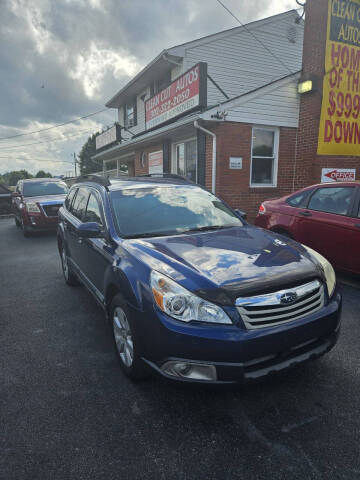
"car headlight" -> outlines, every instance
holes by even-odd
[[[320,264],[325,276],[327,286],[329,298],[331,297],[334,291],[336,283],[336,276],[333,268],[329,261],[316,251],[305,245],[303,246],[317,263]]]
[[[25,204],[27,212],[32,213],[40,213],[40,211],[39,207],[36,203],[32,202],[29,202]]]
[[[232,324],[232,322],[224,310],[216,305],[206,301],[190,292],[168,277],[153,270],[151,274],[150,282],[155,302],[159,309],[171,317],[184,322],[197,321],[220,324]]]

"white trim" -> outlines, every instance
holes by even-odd
[[[279,143],[280,131],[278,127],[267,126],[261,125],[253,125],[251,132],[251,149],[250,153],[251,157],[250,170],[250,175],[249,184],[250,188],[277,188],[278,169]],[[253,134],[255,129],[262,130],[266,130],[274,132],[274,136],[273,157],[274,157],[273,164],[273,184],[264,184],[252,183],[251,179],[252,179],[253,147],[253,139],[254,135]],[[269,158],[271,157],[266,157],[256,156],[256,158]]]

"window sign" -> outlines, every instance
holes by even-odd
[[[242,157],[230,157],[229,160],[229,168],[232,169],[242,169]]]
[[[163,151],[155,151],[157,152],[152,152],[148,154],[149,175],[150,174],[158,174],[163,173]]]

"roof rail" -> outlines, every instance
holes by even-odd
[[[109,178],[110,177],[97,175],[91,174],[87,174],[89,175],[82,175],[76,178],[76,179],[75,183],[90,182],[98,183],[99,184],[103,186],[108,190],[108,188],[111,184]]]
[[[135,177],[144,178],[142,177],[155,178],[167,178],[171,179],[171,178],[175,179],[182,180],[187,183],[192,184],[196,183],[194,182],[188,178],[180,175],[169,173],[154,173],[152,174],[148,174],[138,175]]]

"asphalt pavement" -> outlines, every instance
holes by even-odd
[[[15,226],[13,219],[2,219],[0,226],[0,479],[6,480],[191,479],[272,479],[360,479],[360,283],[353,279],[342,287],[344,298],[342,333],[338,345],[325,357],[261,382],[240,388],[208,388],[172,383],[156,378],[140,383],[133,383],[122,375],[113,349],[110,330],[99,307],[83,287],[66,287],[62,276],[55,235],[47,234],[26,239]]]

